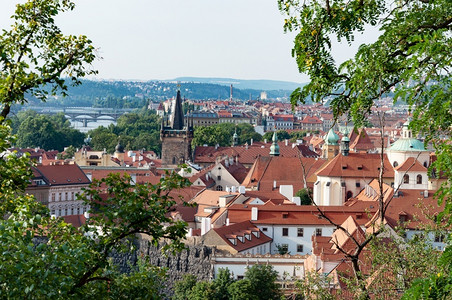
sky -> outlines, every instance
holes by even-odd
[[[306,75],[299,74],[295,60],[291,55],[295,33],[283,33],[284,16],[278,11],[277,0],[95,0],[77,0],[75,10],[61,14],[56,21],[65,34],[85,35],[92,40],[101,58],[95,62],[94,66],[99,72],[96,79],[151,80],[166,80],[184,76],[199,77],[222,77],[240,79],[263,79],[289,81],[300,83],[310,81]],[[12,22],[9,17],[13,14],[17,0],[0,0],[0,28],[7,29]],[[338,60],[343,60],[352,53],[347,46],[342,46],[335,54]]]

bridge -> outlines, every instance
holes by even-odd
[[[52,115],[60,113],[63,113],[68,120],[82,122],[85,128],[89,122],[96,122],[99,120],[111,120],[116,122],[119,117],[124,114],[129,113],[134,109],[119,109],[103,108],[81,107],[67,107],[63,108],[51,107],[27,107],[27,109],[31,109],[35,111],[40,114],[45,114]]]

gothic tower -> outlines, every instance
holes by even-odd
[[[191,142],[193,138],[193,124],[187,119],[185,123],[182,107],[182,102],[180,94],[180,90],[178,90],[176,99],[169,120],[167,119],[168,115],[163,117],[162,122],[160,136],[162,143],[162,168],[175,168],[186,161],[191,159]]]

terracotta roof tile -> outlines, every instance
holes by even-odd
[[[256,226],[249,221],[242,222],[231,225],[213,229],[230,247],[234,248],[238,252],[264,244],[272,241],[272,239],[266,235],[261,232]],[[236,243],[234,245],[229,239],[235,239]]]
[[[412,157],[409,157],[403,164],[395,168],[396,171],[401,172],[427,172],[427,168],[420,164],[420,162],[416,159]]]
[[[349,156],[344,156],[340,153],[330,161],[330,162],[317,172],[317,176],[338,177],[348,177],[371,178],[378,178],[379,174],[379,169],[381,165],[380,159],[380,154],[360,153],[349,153]],[[394,171],[386,155],[384,155],[384,171],[383,178],[390,178],[394,177]]]

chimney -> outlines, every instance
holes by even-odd
[[[428,190],[424,190],[424,198],[428,198],[429,195]]]
[[[277,185],[277,183],[275,179],[273,182],[273,189],[276,189]]]
[[[285,139],[285,146],[288,146],[288,139]]]
[[[251,212],[251,221],[257,221],[258,219],[258,208],[256,207],[252,207]]]
[[[210,229],[211,225],[211,219],[209,218],[202,218],[201,223],[201,235],[205,235]]]
[[[253,145],[253,139],[251,137],[250,144],[251,145]]]
[[[239,186],[238,190],[240,194],[245,194],[245,186]]]
[[[229,218],[226,218],[226,226],[229,226],[230,222]]]
[[[267,143],[267,139],[264,139],[264,143],[266,144]]]

